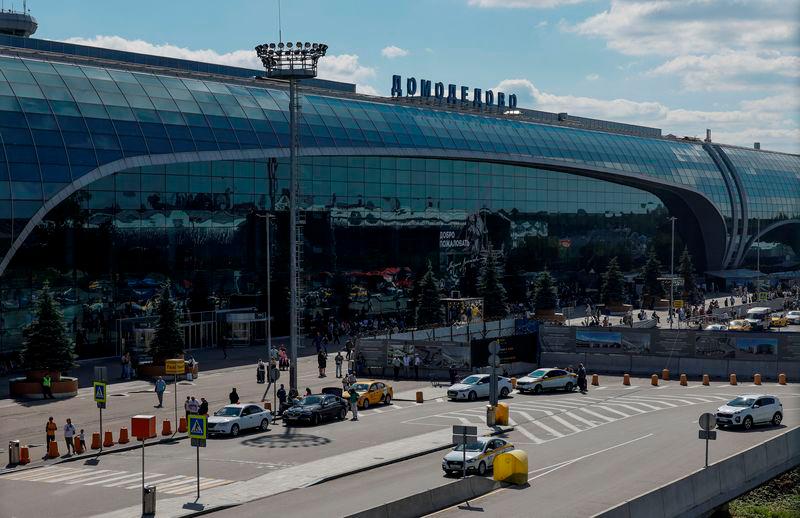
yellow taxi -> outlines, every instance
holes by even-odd
[[[741,319],[739,320],[732,320],[728,325],[728,330],[731,331],[748,332],[752,330],[751,324],[747,320]]]
[[[366,409],[373,405],[381,403],[390,405],[393,397],[393,390],[392,386],[380,381],[370,380],[371,381],[358,382],[353,385],[353,387],[359,395],[357,404],[359,408]],[[342,397],[347,401],[350,395],[349,391],[344,391]]]
[[[789,324],[788,319],[785,315],[779,315],[777,316],[772,316],[770,320],[770,325],[773,327],[785,327]]]

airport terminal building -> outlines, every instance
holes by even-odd
[[[521,109],[505,109],[431,97],[376,97],[357,94],[353,85],[320,79],[302,83],[300,202],[302,226],[303,301],[308,312],[326,312],[340,284],[365,313],[401,311],[412,279],[431,260],[448,291],[458,289],[459,277],[489,247],[502,253],[505,269],[521,278],[547,268],[573,296],[584,296],[613,256],[630,272],[642,266],[649,246],[654,246],[664,264],[669,264],[670,216],[677,217],[676,255],[687,245],[700,272],[754,268],[753,242],[760,243],[762,269],[794,271],[800,262],[800,156],[662,135],[658,129]],[[288,85],[259,77],[262,71],[108,50],[10,35],[0,37],[0,352],[18,347],[37,289],[49,282],[75,331],[90,324],[96,340],[116,341],[114,318],[146,310],[157,285],[168,278],[189,311],[251,304],[261,308],[266,275],[266,213],[273,214],[271,249],[273,283],[286,282],[288,263]],[[272,285],[275,314],[287,305],[280,289]]]

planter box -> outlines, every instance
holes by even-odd
[[[171,379],[175,376],[172,374],[166,374],[166,365],[142,364],[136,369],[137,377],[141,379],[154,379],[160,376],[166,379]],[[195,362],[192,372],[193,379],[196,379],[199,373],[199,363]],[[177,376],[181,380],[186,378],[185,374]]]
[[[39,370],[33,370],[26,372],[26,380],[33,382],[41,382],[45,375],[49,373],[53,382],[58,382],[61,378],[61,371],[49,371],[45,369],[41,369]]]
[[[34,399],[44,399],[43,388],[40,381],[31,381],[26,378],[14,378],[9,381],[11,397]],[[78,391],[78,379],[71,377],[60,377],[60,381],[54,381],[51,387],[52,395],[56,398],[62,399],[76,396]]]

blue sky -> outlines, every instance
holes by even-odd
[[[394,0],[282,0],[283,39],[320,41],[329,44],[328,56],[320,66],[320,76],[352,82],[364,93],[389,96],[392,73],[482,88],[494,88],[519,95],[519,106],[654,126],[678,135],[702,136],[711,127],[715,141],[748,146],[759,140],[764,148],[800,153],[800,0]],[[41,25],[36,37],[252,67],[259,66],[252,48],[259,43],[278,40],[277,0],[170,1],[29,0],[28,6]]]

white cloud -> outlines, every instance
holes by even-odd
[[[599,74],[595,73],[592,73],[585,76],[586,80],[591,81],[595,81],[599,80],[601,76]]]
[[[117,36],[98,35],[92,38],[69,37],[66,42],[84,45],[191,60],[210,63],[214,63],[259,70],[263,67],[254,50],[238,50],[226,53],[219,53],[210,49],[191,49],[166,43],[162,44],[156,44],[141,40],[130,40]],[[359,55],[349,54],[327,55],[319,60],[319,78],[347,82],[356,84],[358,91],[369,93],[375,92],[374,88],[364,83],[375,78],[375,69],[360,64]]]
[[[710,111],[672,108],[660,102],[636,101],[625,99],[601,99],[590,97],[554,94],[542,91],[527,79],[507,79],[497,85],[494,90],[518,94],[520,108],[527,107],[556,113],[566,112],[574,115],[657,127],[662,128],[664,134],[686,135],[690,136],[703,135],[705,128],[712,128],[715,141],[751,147],[753,141],[760,141],[765,149],[779,150],[796,153],[800,152],[800,130],[792,119],[800,109],[800,100],[790,91],[776,96],[740,101],[735,109]]]
[[[581,3],[588,0],[469,0],[469,5],[485,8],[551,8],[561,6]]]
[[[407,50],[393,45],[385,47],[381,50],[381,54],[385,57],[389,59],[395,59],[395,58],[408,56],[410,52]]]
[[[541,21],[535,25],[535,28],[539,29],[546,28],[548,25],[548,21],[544,20],[546,21]]]

